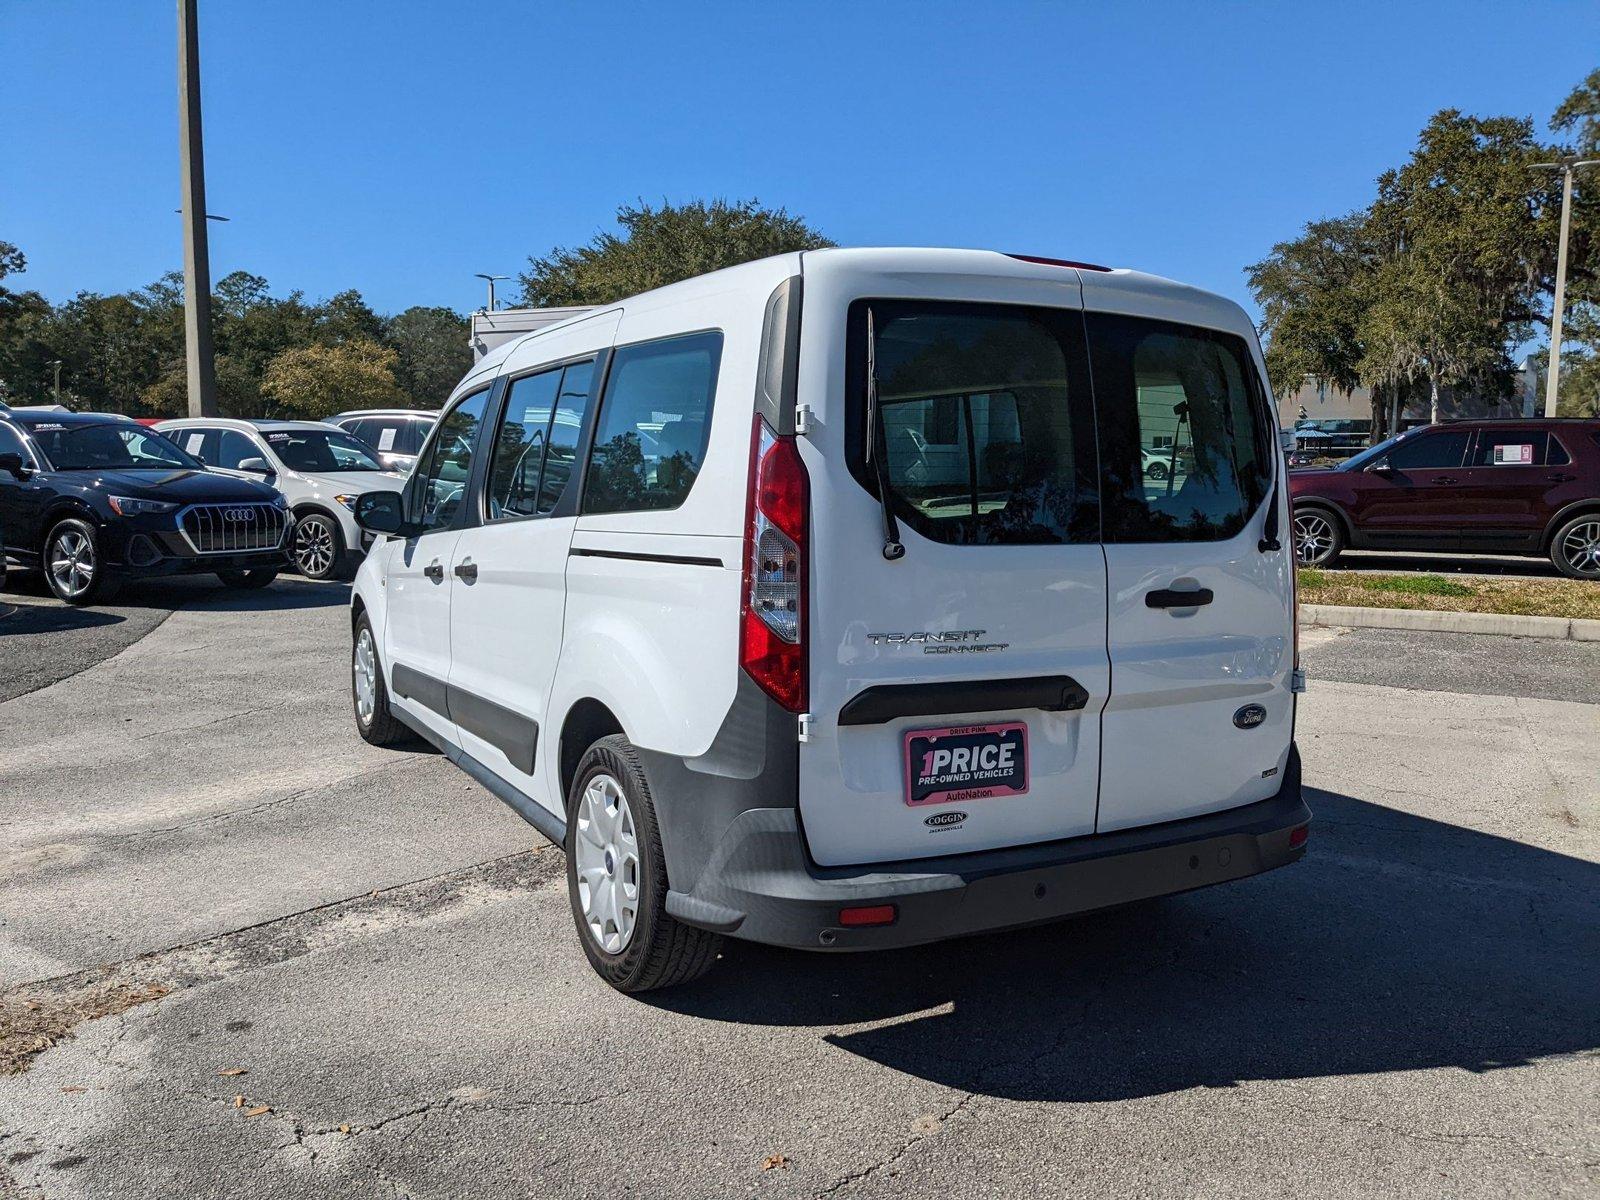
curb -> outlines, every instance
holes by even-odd
[[[1300,619],[1307,626],[1375,628],[1434,631],[1600,642],[1600,620],[1538,616],[1333,605],[1301,604]]]

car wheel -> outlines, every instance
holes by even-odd
[[[569,899],[578,934],[592,967],[609,985],[627,994],[686,983],[704,974],[715,963],[722,937],[677,921],[665,909],[668,881],[652,794],[638,754],[624,736],[612,735],[595,742],[581,759],[569,797],[566,846]]]
[[[1156,461],[1151,463],[1146,472],[1148,477],[1157,480],[1165,480],[1168,476],[1169,472],[1169,468],[1166,464],[1159,461]]]
[[[341,534],[335,520],[326,514],[313,512],[297,520],[292,537],[292,557],[297,570],[306,578],[319,581],[333,579],[339,574],[344,554]]]
[[[110,575],[99,555],[97,532],[89,522],[69,517],[56,524],[46,538],[43,560],[44,575],[51,592],[59,599],[70,605],[82,606],[111,599],[119,588],[118,581]]]
[[[1589,513],[1578,516],[1561,527],[1553,538],[1550,549],[1550,557],[1557,570],[1569,578],[1595,580],[1600,580],[1600,513]]]
[[[248,570],[232,570],[218,572],[218,578],[228,588],[252,590],[265,588],[276,579],[278,571],[270,569],[250,569]]]
[[[356,621],[352,651],[352,701],[358,732],[370,744],[382,747],[394,746],[412,740],[411,731],[392,713],[374,637],[368,616],[364,612]]]
[[[1324,509],[1307,507],[1295,510],[1293,521],[1297,564],[1301,567],[1320,567],[1332,565],[1344,547],[1344,538],[1338,519]]]

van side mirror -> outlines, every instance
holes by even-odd
[[[246,457],[239,461],[237,469],[248,472],[260,474],[267,476],[275,475],[276,473],[263,457]]]
[[[0,453],[0,470],[8,473],[20,480],[26,478],[29,473],[23,462],[21,455],[15,452]]]
[[[358,496],[354,505],[353,514],[357,524],[367,531],[376,534],[408,536],[404,514],[401,494],[393,491],[370,491]]]

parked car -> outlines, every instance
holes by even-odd
[[[362,495],[355,513],[380,539],[358,572],[352,594],[354,718],[362,737],[383,746],[416,731],[567,851],[568,894],[579,939],[598,974],[624,992],[684,982],[711,966],[721,935],[814,950],[872,950],[1015,926],[1252,875],[1299,859],[1309,830],[1293,733],[1297,684],[1289,514],[1265,377],[1250,318],[1233,302],[1136,273],[975,250],[825,250],[765,259],[657,290],[493,349],[458,386],[403,492]],[[1183,430],[1198,467],[1170,491],[1145,483],[1140,449]]]
[[[1492,553],[1548,557],[1559,571],[1572,578],[1600,579],[1600,421],[1570,419],[1464,421],[1411,430],[1372,447],[1332,469],[1290,472],[1298,563],[1304,566],[1329,566],[1345,548]]]
[[[207,472],[201,463],[164,437],[125,418],[109,414],[11,410],[0,405],[0,527],[4,532],[4,553],[24,567],[40,569],[52,593],[72,606],[108,601],[126,579],[184,573],[215,573],[228,587],[265,587],[287,563],[284,547],[291,518],[281,494],[259,482],[228,478]]]
[[[346,412],[329,418],[329,423],[337,425],[375,448],[381,461],[390,469],[407,475],[415,466],[417,455],[438,417],[438,410],[377,409]]]
[[[374,490],[400,490],[405,476],[386,470],[374,450],[337,427],[318,422],[208,418],[189,418],[163,421],[158,428],[216,472],[267,482],[284,495],[295,519],[289,547],[293,566],[305,577],[318,580],[346,577],[370,542],[353,519],[351,509],[358,493]]]

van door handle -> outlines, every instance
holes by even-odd
[[[1184,608],[1208,605],[1214,600],[1214,594],[1210,589],[1202,588],[1196,590],[1180,591],[1169,589],[1152,590],[1146,594],[1146,606],[1153,608]]]
[[[442,582],[444,574],[444,569],[441,563],[436,559],[423,569],[423,574],[436,583]]]
[[[1458,482],[1456,477],[1445,475],[1433,477],[1429,482],[1440,485],[1450,485]]]
[[[475,581],[478,575],[478,566],[469,559],[455,566],[454,573],[457,577],[469,583]]]

